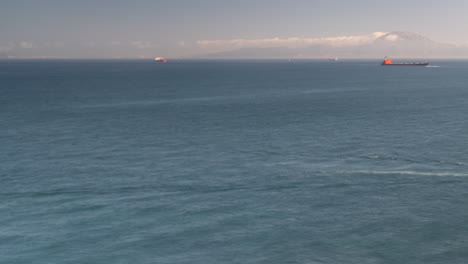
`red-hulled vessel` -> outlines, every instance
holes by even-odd
[[[153,60],[156,62],[160,62],[165,63],[168,61],[164,58],[162,57],[157,57]]]
[[[383,62],[382,63],[383,66],[426,66],[430,64],[427,62],[415,62],[397,63],[393,63],[393,61],[387,57],[385,57]]]

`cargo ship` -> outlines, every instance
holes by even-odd
[[[393,61],[387,57],[385,57],[381,65],[384,66],[426,66],[430,64],[427,62],[413,62],[397,63],[393,63]]]
[[[165,58],[161,57],[157,57],[153,60],[156,62],[166,63],[167,61]]]

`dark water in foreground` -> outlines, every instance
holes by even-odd
[[[318,61],[229,61],[175,61],[165,64],[140,61],[0,61],[0,263],[468,263],[468,61],[433,61],[438,67],[380,67],[377,61],[345,61],[338,63]]]

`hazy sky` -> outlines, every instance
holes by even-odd
[[[280,0],[139,0],[0,0],[0,54],[25,57],[38,56],[77,57],[85,58],[100,57],[132,57],[147,56],[185,57],[210,52],[200,47],[197,41],[214,40],[287,38],[291,37],[310,38],[367,35],[374,32],[411,31],[441,42],[460,43],[468,44],[468,0],[290,0],[286,1]]]

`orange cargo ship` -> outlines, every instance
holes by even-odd
[[[382,63],[383,66],[426,66],[430,63],[426,62],[416,62],[398,63],[393,63],[393,61],[387,57],[385,57],[383,62]]]

